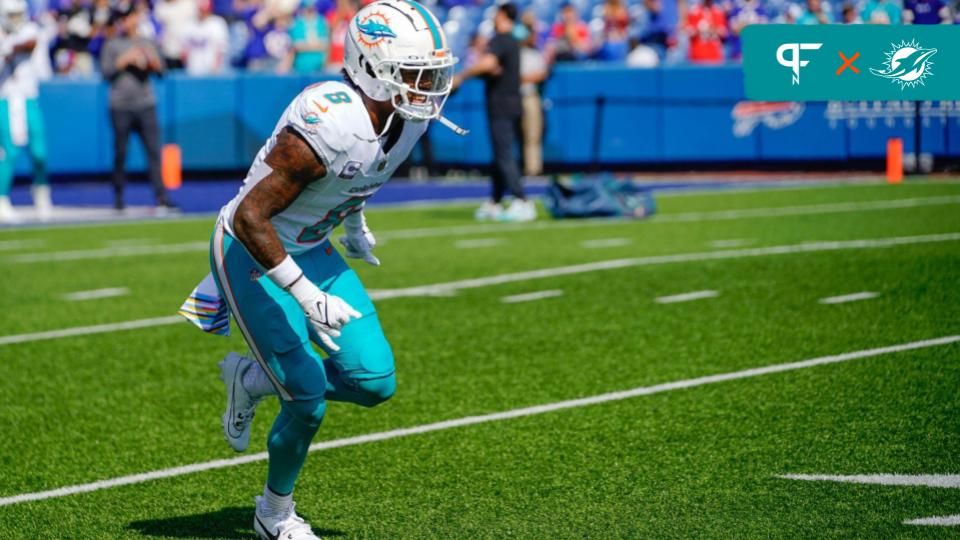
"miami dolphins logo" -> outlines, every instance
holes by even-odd
[[[384,39],[393,38],[397,38],[396,34],[389,26],[389,19],[380,12],[375,12],[362,19],[357,25],[359,32],[358,38],[359,42],[369,47],[373,47]]]
[[[902,41],[899,45],[891,44],[892,50],[885,54],[887,58],[882,69],[869,68],[872,74],[889,79],[893,82],[900,85],[901,90],[907,87],[914,87],[925,84],[923,80],[933,74],[932,69],[933,63],[930,59],[937,51],[937,49],[924,49],[914,39],[909,42]]]

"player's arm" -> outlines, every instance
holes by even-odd
[[[340,349],[331,339],[340,336],[340,328],[352,319],[361,315],[340,298],[326,294],[307,278],[299,266],[286,251],[270,219],[288,207],[311,182],[326,175],[326,167],[303,138],[288,126],[278,134],[277,142],[266,158],[266,164],[273,170],[254,186],[238,205],[233,218],[233,230],[236,237],[259,264],[266,269],[268,278],[296,299],[326,346],[333,351]]]

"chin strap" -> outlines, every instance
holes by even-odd
[[[442,125],[450,129],[456,134],[460,136],[464,136],[469,135],[470,131],[459,126],[445,117],[443,116],[438,116],[437,119]]]

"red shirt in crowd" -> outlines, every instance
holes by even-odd
[[[728,31],[726,17],[722,9],[716,6],[695,5],[689,9],[685,28],[690,35],[689,59],[693,62],[708,63],[723,61],[722,39],[726,36]]]

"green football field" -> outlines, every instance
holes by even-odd
[[[527,225],[475,224],[471,206],[460,204],[369,210],[369,221],[379,240],[380,269],[352,262],[373,295],[397,360],[399,391],[392,400],[372,410],[333,402],[296,489],[297,510],[326,538],[692,538],[956,537],[960,520],[960,183],[918,182],[904,185],[855,184],[662,195],[659,214],[648,221],[542,221]],[[216,363],[230,350],[247,351],[236,327],[231,338],[207,335],[170,316],[208,270],[206,248],[213,217],[172,221],[0,231],[0,266],[5,276],[0,305],[0,538],[252,538],[252,502],[265,480],[265,440],[277,403],[261,404],[248,453],[235,454],[220,435],[223,394]]]

